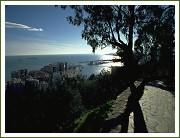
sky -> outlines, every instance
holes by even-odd
[[[66,19],[66,16],[73,15],[73,10],[69,9],[64,10],[59,7],[56,7],[52,5],[9,5],[5,7],[5,55],[37,55],[60,54],[92,54],[92,48],[88,45],[86,41],[81,38],[81,32],[84,27],[79,27],[70,25]],[[96,50],[96,54],[101,54],[114,53],[117,51],[112,49],[110,46],[102,50],[100,48]]]

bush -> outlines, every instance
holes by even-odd
[[[39,90],[35,87],[26,86],[23,92],[11,93],[9,88],[6,89],[6,98],[5,102],[6,106],[6,132],[42,132],[84,132],[98,132],[101,125],[102,125],[104,117],[106,116],[108,111],[111,104],[105,102],[115,99],[118,94],[125,88],[125,84],[122,80],[117,77],[117,70],[112,74],[104,70],[98,75],[91,75],[91,77],[87,78],[83,76],[79,76],[72,78],[64,77],[64,79],[58,82],[55,87],[46,89],[45,91]]]
[[[74,130],[74,132],[92,133],[96,133],[101,131],[100,130],[103,125],[105,119],[108,115],[108,112],[112,111],[110,109],[110,108],[113,102],[112,100],[107,102],[106,103],[99,106],[91,110],[84,112],[75,122],[76,126]]]

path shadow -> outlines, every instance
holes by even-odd
[[[161,80],[154,80],[156,81],[154,81],[148,82],[147,85],[157,87],[161,89],[169,91],[175,96],[175,81],[173,80],[162,80],[161,81],[162,84],[157,83]]]
[[[137,133],[148,133],[148,131],[145,122],[142,110],[141,109],[141,105],[140,107],[139,101],[142,96],[144,92],[145,81],[144,83],[143,81],[136,89],[135,84],[132,88],[131,86],[131,95],[129,96],[125,111],[117,117],[109,120],[105,121],[104,125],[100,132],[103,133],[107,133],[112,131],[110,130],[114,128],[119,125],[122,127],[119,129],[119,133],[126,133],[128,132],[129,118],[131,112],[135,113],[134,114],[134,132]]]
[[[134,132],[137,133],[148,133],[148,132],[144,118],[143,113],[140,106],[139,101],[134,108],[133,112],[134,114]]]

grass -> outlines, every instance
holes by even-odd
[[[76,121],[75,119],[75,124],[76,126],[74,130],[74,132],[83,133],[81,132],[86,133],[95,133],[99,132],[103,125],[105,118],[108,117],[108,113],[111,112],[111,109],[110,109],[113,103],[113,100],[111,100],[93,109],[86,111],[83,113],[82,114]]]

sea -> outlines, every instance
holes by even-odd
[[[82,67],[82,75],[84,75],[88,77],[93,74],[97,75],[98,74],[104,69],[106,70],[110,70],[110,67],[115,66],[120,66],[120,64],[116,63],[109,63],[97,65],[88,65],[88,61],[106,60],[110,59],[117,58],[117,56],[109,55],[105,55],[87,54],[62,54],[60,55],[37,55],[19,56],[5,56],[5,80],[6,82],[11,80],[11,72],[13,71],[17,71],[21,69],[35,70],[39,70],[45,66],[45,65],[52,64],[58,62],[67,62],[69,66],[70,65],[81,65]]]

